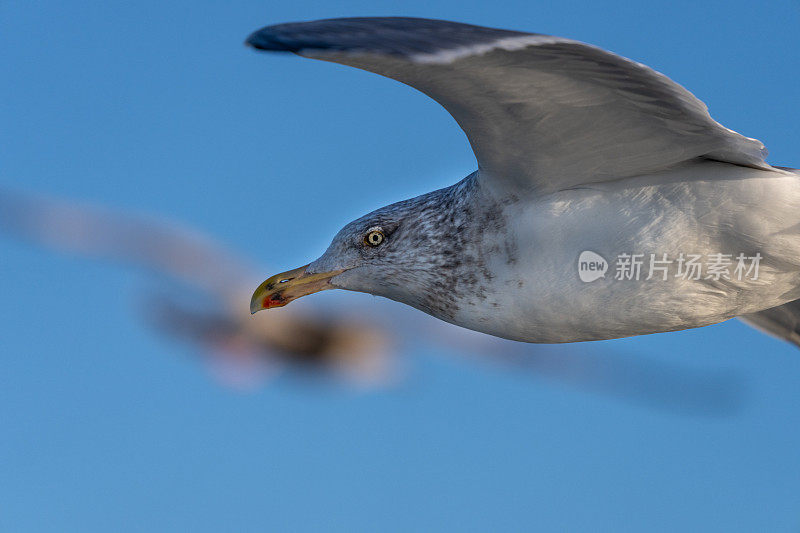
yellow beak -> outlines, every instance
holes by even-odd
[[[334,288],[330,283],[331,279],[345,270],[338,270],[322,273],[306,274],[307,264],[296,269],[275,275],[260,284],[253,294],[250,305],[251,315],[261,310],[277,307],[281,307],[300,297],[324,290]]]

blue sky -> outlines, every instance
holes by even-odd
[[[677,412],[568,386],[531,374],[445,355],[420,344],[408,356],[413,370],[401,387],[373,392],[303,385],[287,378],[249,395],[219,387],[181,345],[160,338],[134,317],[137,276],[117,267],[54,254],[5,238],[0,241],[0,432],[0,529],[7,531],[489,530],[524,531],[798,531],[800,517],[800,351],[733,322],[698,330],[545,350],[597,357],[621,355],[660,365],[729,376],[742,386],[735,406],[722,412]],[[398,83],[337,65],[254,53],[241,45],[250,31],[270,23],[337,16],[398,15],[431,17],[566,36],[600,45],[662,71],[705,100],[717,121],[767,144],[773,163],[800,167],[800,46],[800,1],[652,2],[447,2],[87,1],[3,1],[0,10],[0,185],[14,189],[40,192],[173,217],[208,232],[276,269],[293,268],[319,255],[339,226],[373,208],[455,182],[476,166],[462,132],[436,103]],[[315,297],[329,305],[370,306],[372,297],[332,291]]]

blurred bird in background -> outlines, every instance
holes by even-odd
[[[282,368],[290,367],[300,371],[309,370],[317,374],[336,375],[361,384],[376,384],[390,378],[391,372],[388,366],[389,336],[363,315],[355,317],[305,311],[284,313],[262,320],[252,320],[246,304],[249,298],[249,282],[257,278],[250,263],[201,233],[152,217],[115,213],[108,209],[93,207],[26,194],[0,192],[0,231],[52,249],[138,267],[166,280],[142,292],[141,313],[149,324],[164,334],[194,343],[205,354],[218,376],[231,385],[251,386]],[[194,294],[197,300],[187,304],[187,294]]]
[[[436,352],[490,363],[578,389],[685,414],[712,416],[728,415],[741,409],[747,387],[743,377],[723,369],[697,369],[654,360],[638,354],[580,349],[573,346],[532,346],[477,333],[407,310],[376,301],[350,310],[350,315],[329,311],[317,304],[252,315],[248,306],[250,289],[260,270],[250,261],[202,233],[167,220],[30,194],[0,190],[0,233],[58,251],[140,268],[167,283],[151,284],[141,292],[140,312],[146,323],[165,336],[190,343],[225,384],[245,389],[257,386],[283,371],[341,381],[356,386],[381,387],[397,383],[402,375],[401,356],[419,347],[434,346]],[[197,301],[186,303],[187,292],[197,295]]]

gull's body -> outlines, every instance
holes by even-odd
[[[495,201],[491,217],[477,213],[473,216],[493,219],[475,242],[476,248],[465,252],[476,259],[468,266],[493,273],[468,284],[466,273],[454,269],[456,303],[450,308],[425,309],[443,319],[489,334],[530,342],[566,342],[603,339],[703,326],[782,304],[800,296],[800,178],[790,172],[769,172],[708,161],[688,164],[661,173],[557,192],[535,200]],[[767,259],[762,261],[758,280],[687,280],[676,277],[615,281],[612,269],[605,277],[587,284],[579,279],[575,261],[582,250],[591,250],[608,259],[631,252],[656,253],[676,257],[679,253],[723,250],[758,251]]]
[[[316,290],[342,288],[384,296],[413,306],[449,322],[497,336],[529,342],[566,342],[604,339],[698,327],[773,308],[800,298],[800,175],[767,164],[763,144],[716,124],[700,101],[673,81],[645,66],[579,42],[561,38],[421,19],[380,18],[376,19],[338,19],[267,27],[252,35],[247,42],[258,49],[290,52],[363,68],[409,84],[440,102],[465,130],[478,160],[479,170],[453,186],[376,210],[344,227],[322,257],[307,266],[269,279],[254,294],[252,310],[275,307]],[[757,275],[743,278],[705,276],[691,280],[670,271],[661,279],[615,279],[613,260],[626,253],[675,257],[681,254],[744,254],[761,258]],[[587,282],[578,275],[578,261],[583,251],[590,251],[612,264],[605,277]]]

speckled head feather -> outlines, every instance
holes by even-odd
[[[477,218],[487,219],[485,203],[476,201],[481,196],[475,173],[455,185],[378,209],[344,226],[334,238],[327,251],[307,268],[310,273],[345,269],[346,271],[333,279],[332,284],[338,288],[375,294],[408,304],[440,318],[451,321],[465,300],[479,301],[485,294],[485,284],[491,277],[479,247],[480,237],[475,233],[484,230],[500,231],[500,222],[495,219],[482,226],[474,224]],[[374,230],[381,230],[386,238],[379,246],[372,246],[365,242],[365,235]]]

